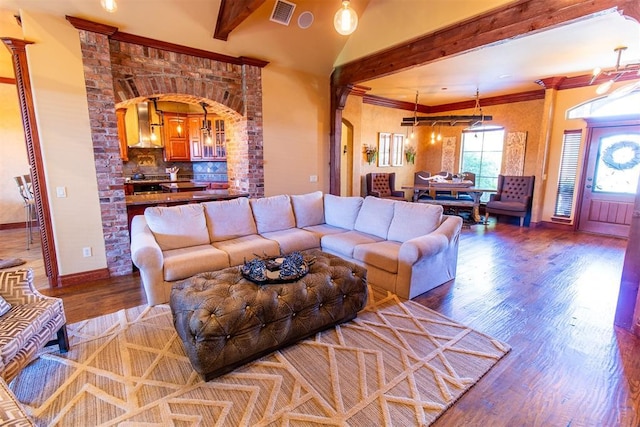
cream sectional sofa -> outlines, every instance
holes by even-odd
[[[255,199],[242,198],[176,206],[147,208],[144,214],[133,218],[131,226],[131,251],[133,263],[138,267],[149,305],[168,303],[173,283],[199,273],[238,265],[257,256],[275,256],[283,253],[318,248],[363,266],[368,270],[368,282],[405,298],[412,298],[455,278],[459,238],[462,222],[460,217],[443,215],[442,206],[389,200],[372,197],[341,197],[319,192],[300,195],[281,195]]]

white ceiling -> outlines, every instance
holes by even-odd
[[[637,22],[623,18],[617,13],[609,13],[588,20],[584,20],[562,27],[507,41],[448,58],[393,75],[358,84],[372,88],[366,93],[387,98],[414,102],[417,90],[419,94],[419,103],[425,105],[437,105],[473,99],[478,88],[481,98],[542,89],[535,81],[549,77],[569,77],[591,73],[595,67],[614,67],[617,57],[614,48],[618,46],[628,46],[627,50],[623,53],[621,63],[640,62],[640,26]]]

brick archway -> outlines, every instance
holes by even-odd
[[[227,169],[230,187],[249,193],[253,197],[262,197],[264,192],[261,65],[233,63],[112,39],[117,32],[112,27],[100,27],[79,30],[84,69],[101,211],[109,274],[115,276],[131,273],[132,268],[129,245],[129,235],[124,190],[123,164],[119,154],[115,105],[152,97],[191,103],[206,102],[218,114],[229,120],[232,136],[227,152]]]

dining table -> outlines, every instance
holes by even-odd
[[[413,190],[413,202],[417,202],[440,205],[444,207],[461,208],[471,208],[471,218],[476,224],[483,223],[480,213],[480,199],[484,193],[497,193],[496,189],[479,188],[472,185],[468,186],[463,183],[442,183],[436,183],[405,185],[400,188],[406,190]],[[443,198],[438,198],[435,191],[447,191],[451,192],[451,197]],[[470,196],[471,200],[458,198],[459,193],[464,193]],[[429,196],[429,198],[420,198],[423,196]]]

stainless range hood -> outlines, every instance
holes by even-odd
[[[135,148],[163,148],[162,128],[160,126],[151,124],[151,112],[152,108],[150,102],[137,103],[136,108],[138,123],[138,140],[136,144],[129,146]]]

